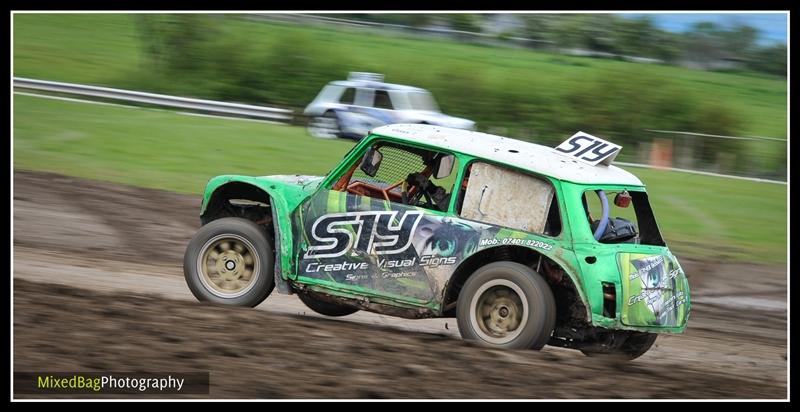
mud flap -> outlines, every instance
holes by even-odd
[[[272,197],[270,197],[270,208],[272,217],[274,237],[273,246],[275,250],[274,253],[274,281],[275,287],[279,294],[283,294],[290,295],[294,293],[287,280],[283,279],[282,274],[282,257],[281,248],[282,248],[280,232],[276,210]]]

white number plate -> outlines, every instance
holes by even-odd
[[[554,149],[562,154],[575,159],[593,165],[601,164],[610,165],[619,152],[621,151],[622,147],[586,133],[579,131]]]

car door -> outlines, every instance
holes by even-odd
[[[373,106],[371,111],[371,115],[385,124],[395,123],[399,117],[396,111],[397,108],[392,99],[388,90],[379,89],[374,91],[374,97]]]
[[[432,232],[428,226],[441,221],[450,202],[446,200],[445,211],[410,205],[402,203],[403,182],[409,174],[426,170],[426,157],[408,147],[394,143],[380,146],[381,165],[371,174],[362,169],[363,160],[357,159],[327,188],[323,187],[299,207],[294,217],[297,258],[297,281],[328,289],[330,293],[383,298],[389,301],[415,305],[435,304],[435,298],[442,287],[441,279],[431,269],[456,264],[456,259],[436,252],[435,247],[427,243]]]
[[[386,110],[387,105],[391,107],[388,95],[385,90],[378,90],[370,88],[358,88],[356,94],[354,103],[339,113],[340,127],[343,133],[354,136],[365,136],[371,129],[394,122],[393,110]]]

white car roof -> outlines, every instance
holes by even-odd
[[[414,143],[426,144],[457,152],[506,164],[561,180],[585,184],[616,184],[638,186],[645,186],[636,176],[618,167],[602,165],[593,166],[570,158],[549,147],[515,139],[473,131],[419,124],[392,124],[373,129],[371,133]]]
[[[343,80],[339,81],[333,81],[328,84],[339,86],[347,87],[370,88],[381,90],[394,90],[410,92],[412,91],[423,92],[427,92],[427,90],[420,88],[411,86],[403,85],[381,82],[361,80]]]

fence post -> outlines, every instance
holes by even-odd
[[[659,168],[668,168],[672,167],[672,140],[660,138],[653,141],[650,153],[650,165]]]

